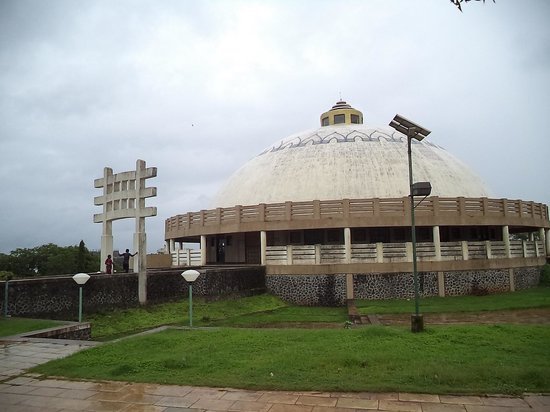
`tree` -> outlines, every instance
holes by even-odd
[[[19,248],[9,254],[11,255],[0,254],[0,271],[12,272],[18,277],[50,276],[54,275],[73,274],[79,272],[93,272],[97,270],[99,259],[99,252],[96,251],[90,252],[87,248],[82,240],[78,246],[60,247],[54,244],[47,244],[30,249],[25,249]]]
[[[452,3],[458,7],[459,11],[463,12],[462,11],[461,3],[466,2],[473,1],[471,0],[450,0],[451,2]],[[485,0],[473,0],[476,1],[483,1],[484,4],[485,2]],[[493,0],[493,3],[495,3],[495,0]]]

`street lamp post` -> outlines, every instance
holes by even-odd
[[[200,274],[201,273],[196,270],[191,269],[183,272],[182,272],[181,276],[188,282],[189,286],[189,326],[192,327],[192,314],[193,316],[192,307],[192,286]]]
[[[88,281],[90,277],[88,274],[84,273],[80,273],[76,274],[72,277],[75,282],[79,285],[79,323],[82,322],[82,314],[83,292],[83,285]]]
[[[411,216],[411,230],[413,261],[413,277],[415,300],[415,312],[411,317],[411,332],[420,332],[424,329],[423,317],[419,312],[419,291],[417,267],[416,239],[415,218],[415,211],[414,196],[428,196],[431,192],[431,186],[429,182],[423,182],[413,183],[412,153],[411,148],[412,138],[420,141],[430,134],[430,131],[397,114],[390,123],[390,126],[407,136],[409,179],[409,189]]]

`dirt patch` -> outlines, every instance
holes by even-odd
[[[430,313],[424,314],[424,319],[426,324],[520,324],[550,324],[550,308],[541,308],[537,309],[528,309],[500,311],[472,312],[432,314]],[[410,314],[386,314],[377,316],[381,324],[386,325],[406,325],[410,324]]]

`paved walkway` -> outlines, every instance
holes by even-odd
[[[0,411],[9,412],[114,411],[204,412],[209,411],[263,412],[358,412],[367,410],[429,412],[433,411],[452,412],[545,412],[550,411],[550,396],[528,395],[521,397],[487,396],[456,396],[401,393],[345,393],[270,391],[251,391],[223,388],[205,388],[199,387],[116,382],[71,381],[58,379],[46,379],[38,375],[23,372],[28,368],[56,358],[60,358],[97,344],[93,342],[26,338],[0,340]]]

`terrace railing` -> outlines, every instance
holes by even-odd
[[[305,202],[290,202],[219,208],[178,215],[165,219],[165,239],[172,239],[180,237],[212,233],[248,230],[307,228],[315,221],[323,221],[326,227],[347,227],[356,222],[358,226],[402,226],[410,224],[410,203],[408,197],[398,198],[350,199],[323,201],[316,200]],[[451,198],[429,197],[419,204],[415,210],[418,225],[424,222],[434,225],[441,224],[460,225],[475,224],[481,222],[485,224],[509,224],[541,227],[550,228],[548,207],[544,204],[518,200],[479,198]]]

